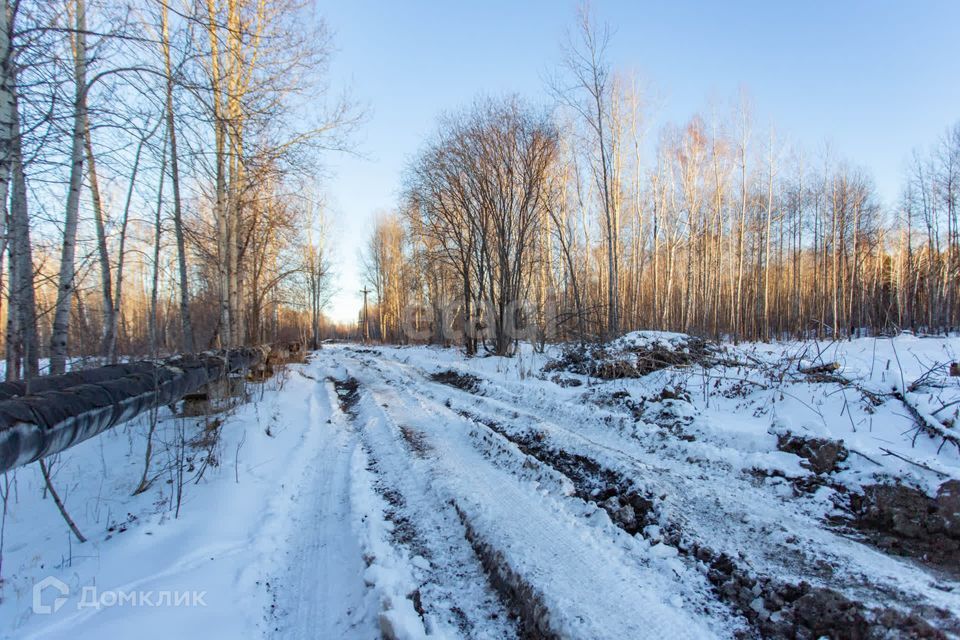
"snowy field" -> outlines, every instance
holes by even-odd
[[[960,380],[949,367],[960,358],[960,338],[863,339],[834,343],[710,346],[677,334],[644,332],[580,352],[524,349],[515,358],[465,358],[454,348],[329,346],[260,385],[248,384],[248,400],[222,413],[194,419],[159,413],[149,490],[139,493],[149,415],[68,450],[51,464],[53,481],[88,543],[77,544],[48,495],[36,464],[8,474],[2,541],[0,636],[12,638],[505,638],[960,637],[960,447]]]

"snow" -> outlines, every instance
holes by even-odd
[[[385,385],[374,378],[359,378],[370,386],[373,402],[365,403],[363,410],[379,414],[372,424],[404,423],[422,429],[437,452],[430,472],[431,483],[441,500],[453,501],[473,527],[475,535],[504,554],[504,560],[529,583],[551,613],[550,627],[559,637],[598,638],[636,637],[652,630],[668,630],[678,638],[703,638],[711,635],[700,621],[689,619],[664,600],[663,593],[674,589],[669,576],[657,571],[644,571],[638,560],[626,556],[618,535],[604,512],[593,528],[606,530],[606,536],[588,535],[581,523],[587,504],[573,504],[567,495],[554,500],[549,489],[543,491],[537,478],[516,480],[515,468],[484,464],[484,453],[495,459],[503,454],[499,451],[478,451],[470,436],[471,423],[439,405],[410,400],[397,389],[410,390],[416,383],[400,372]],[[628,617],[620,614],[624,611],[634,612]]]
[[[367,470],[368,458],[359,447],[353,457],[351,466],[353,478],[357,480],[351,498],[355,519],[353,524],[360,532],[360,544],[364,555],[370,562],[364,573],[365,580],[379,597],[381,612],[379,616],[379,626],[398,640],[413,640],[426,637],[426,632],[412,601],[406,596],[416,589],[413,573],[413,564],[389,543],[394,526],[383,517],[388,505],[372,490],[372,474]],[[296,618],[293,622],[298,625],[301,619]]]
[[[647,347],[656,344],[671,346],[683,346],[691,338],[686,334],[663,331],[636,331],[628,333],[614,340],[610,344],[610,348],[614,350],[637,349]]]
[[[852,491],[880,482],[912,485],[932,496],[946,479],[960,479],[960,452],[914,429],[914,420],[892,393],[901,393],[924,417],[957,423],[960,380],[946,369],[960,355],[960,338],[903,336],[852,341],[724,345],[721,365],[668,367],[637,378],[604,381],[573,373],[543,370],[562,348],[539,353],[524,344],[515,358],[465,357],[453,348],[332,345],[250,391],[249,400],[207,420],[222,421],[215,459],[197,479],[206,452],[188,445],[193,461],[176,515],[175,445],[179,429],[190,439],[204,433],[205,418],[176,418],[165,409],[159,413],[153,469],[161,475],[144,494],[130,495],[140,480],[149,416],[140,418],[66,451],[52,466],[55,484],[88,543],[72,540],[34,464],[10,474],[11,492],[3,535],[0,636],[12,638],[193,637],[506,638],[524,635],[520,619],[567,638],[670,636],[681,638],[731,637],[750,627],[740,611],[720,598],[684,545],[694,543],[737,558],[752,573],[829,587],[870,606],[933,605],[960,616],[960,584],[954,576],[890,554],[826,524],[826,517],[839,515],[837,486]],[[654,520],[630,535],[541,451],[575,453],[650,497]],[[777,436],[788,433],[841,441],[852,452],[823,486],[798,494],[792,482],[815,477],[801,457],[777,449]],[[634,332],[607,346],[607,352],[634,351],[656,344],[683,349],[689,337],[665,332]],[[49,575],[69,586],[66,602],[51,614],[33,613],[33,585]],[[849,385],[811,379],[801,369],[835,362]],[[447,370],[476,377],[477,389],[467,391],[430,379]],[[337,394],[333,380],[359,382],[356,399]],[[94,587],[105,606],[85,606]],[[199,603],[167,606],[185,593]],[[562,386],[553,380],[558,374],[580,386]],[[766,614],[761,596],[747,605]]]
[[[331,413],[327,397],[316,393],[317,381],[287,372],[281,392],[277,378],[225,419],[218,465],[207,470],[199,484],[186,484],[179,518],[172,517],[173,487],[163,475],[145,494],[130,496],[142,473],[145,420],[130,423],[70,449],[55,466],[55,483],[89,542],[81,546],[71,539],[51,499],[41,499],[43,480],[34,466],[15,471],[15,494],[7,518],[3,560],[4,579],[0,615],[7,638],[114,637],[169,638],[172,634],[214,637],[248,637],[253,629],[273,630],[272,593],[281,587],[276,578],[286,564],[285,541],[312,535],[296,520],[322,506],[315,501],[322,490],[308,473],[315,463],[331,459],[323,452],[328,443],[320,426]],[[197,592],[205,606],[144,606],[119,603],[114,606],[79,608],[85,587],[96,587],[100,594],[150,593],[145,603],[155,605],[165,591],[168,597]],[[58,612],[47,615],[32,613],[32,585],[49,574],[67,583],[71,592]],[[362,562],[355,562],[355,575],[341,569],[343,579],[329,591],[335,598],[327,607],[342,612],[350,608],[342,601],[363,592]],[[157,441],[172,441],[178,420],[164,414],[158,426]],[[155,469],[167,465],[166,454],[158,451],[154,461]],[[351,546],[327,550],[350,558]],[[123,532],[107,527],[128,521]],[[198,428],[188,420],[185,427],[190,433]],[[360,586],[350,591],[350,577]]]

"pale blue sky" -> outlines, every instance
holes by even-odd
[[[707,2],[595,0],[592,5],[595,16],[615,28],[611,57],[616,66],[637,73],[652,90],[652,126],[685,120],[715,103],[728,106],[743,85],[751,96],[756,128],[775,126],[780,139],[799,142],[811,154],[829,144],[836,155],[871,171],[884,202],[893,202],[901,187],[905,163],[913,149],[927,147],[950,125],[960,119],[960,2],[772,1]],[[335,84],[350,83],[354,97],[368,105],[370,114],[357,139],[366,158],[328,157],[331,174],[328,184],[339,291],[329,311],[334,320],[355,320],[361,283],[358,255],[376,211],[395,205],[404,164],[433,129],[438,115],[468,103],[478,94],[518,93],[534,101],[547,101],[543,78],[557,64],[566,29],[573,25],[577,4],[569,1],[459,2],[351,0],[321,4],[320,10],[335,33],[337,52],[332,69]]]

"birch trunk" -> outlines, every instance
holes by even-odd
[[[183,231],[179,171],[174,103],[173,98],[173,80],[169,33],[168,7],[167,3],[162,3],[162,46],[164,58],[166,81],[166,116],[170,147],[170,165],[173,200],[174,227],[177,245],[180,299],[181,339],[181,351],[191,353],[196,351],[189,306],[189,292],[185,240]]]
[[[14,378],[19,367],[19,359],[15,356],[18,345],[16,286],[15,260],[16,256],[10,238],[8,199],[12,162],[12,142],[14,127],[14,88],[12,74],[14,61],[11,49],[10,35],[11,31],[7,4],[5,1],[0,9],[0,224],[2,228],[0,235],[3,239],[3,247],[0,253],[0,263],[4,255],[9,253],[9,275],[7,323],[5,341],[6,361],[6,378],[9,380]]]
[[[14,62],[11,49],[10,36],[10,28],[7,3],[5,1],[0,9],[0,197],[0,209],[3,219],[0,223],[4,225],[4,238],[6,230],[7,202],[12,162],[11,145],[13,133],[13,120],[14,114],[12,72]]]
[[[86,25],[84,0],[75,0],[75,31],[73,42],[75,96],[71,152],[71,165],[64,224],[64,230],[57,295],[50,346],[50,373],[54,375],[65,373],[66,368],[70,312],[74,287],[76,238],[83,167],[83,150],[86,115]]]
[[[21,339],[21,354],[26,377],[39,376],[39,348],[37,336],[32,254],[27,203],[27,192],[22,153],[18,100],[14,90],[13,97],[12,180],[10,227],[12,238],[11,246],[16,264],[16,285],[11,279],[10,288],[16,287],[18,333]]]
[[[158,355],[159,347],[157,320],[158,296],[160,264],[160,256],[162,225],[162,214],[163,194],[167,161],[167,149],[166,140],[164,140],[161,154],[160,177],[157,195],[154,236],[153,255],[152,287],[151,291],[149,323],[148,327],[150,343],[151,356],[155,357]]]
[[[109,360],[114,352],[116,341],[116,318],[113,305],[112,278],[105,226],[105,218],[99,186],[95,157],[93,153],[91,136],[88,119],[84,124],[84,144],[88,167],[87,172],[92,201],[99,263],[101,276],[101,298],[103,318],[103,323],[100,352],[103,357]]]
[[[146,136],[141,138],[136,149],[133,166],[122,215],[118,244],[116,281],[111,318],[113,324],[110,334],[112,338],[106,355],[111,363],[116,363],[118,358],[118,321],[121,312],[122,292],[127,231],[129,219],[129,213],[143,148],[146,141],[156,131],[156,127]],[[161,183],[163,169],[161,166]]]
[[[219,330],[221,346],[227,348],[233,345],[231,309],[230,301],[231,281],[229,270],[231,247],[229,240],[231,236],[230,232],[227,207],[226,160],[226,125],[224,121],[217,25],[216,6],[215,0],[208,0],[208,34],[211,50],[211,85],[213,97],[213,107],[215,142],[216,182],[216,196],[215,211],[217,223],[218,269],[220,318]]]

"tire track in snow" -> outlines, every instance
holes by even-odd
[[[306,466],[295,500],[297,504],[293,512],[298,514],[286,546],[287,571],[274,583],[275,613],[274,637],[297,640],[314,640],[318,638],[344,638],[375,639],[380,637],[375,599],[362,578],[365,567],[356,537],[350,526],[350,501],[351,463],[355,449],[359,446],[356,435],[335,406],[333,389],[329,383],[319,379],[306,400],[306,415],[299,417],[307,430],[322,430],[320,446],[313,458]],[[319,367],[314,365],[309,368],[316,374]],[[290,419],[298,419],[292,410]]]
[[[468,435],[470,423],[438,404],[423,405],[412,379],[391,379],[380,370],[377,362],[340,351],[358,365],[353,371],[372,400],[359,413],[369,419],[365,431],[380,430],[398,440],[401,425],[414,426],[436,453],[431,459],[432,484],[437,492],[453,501],[469,526],[471,536],[480,547],[489,549],[500,578],[509,581],[532,601],[535,618],[526,630],[547,637],[608,638],[671,636],[679,639],[717,636],[717,630],[706,628],[701,611],[686,611],[677,597],[666,603],[661,590],[671,581],[655,568],[642,569],[611,539],[594,531],[596,524],[609,527],[609,518],[595,521],[572,515],[558,500],[543,494],[536,484],[498,467],[475,448]]]
[[[426,632],[431,635],[496,640],[517,637],[516,623],[491,587],[483,568],[466,539],[466,532],[453,507],[439,498],[431,488],[429,474],[424,472],[430,465],[429,452],[410,430],[405,431],[385,419],[372,394],[362,386],[340,394],[349,398],[351,416],[359,430],[363,446],[376,479],[374,487],[387,503],[386,517],[393,527],[391,544],[406,550],[417,587],[407,595],[420,615]]]
[[[673,545],[685,548],[688,561],[708,563],[719,594],[742,611],[768,635],[770,623],[755,610],[758,596],[768,594],[783,607],[782,598],[797,598],[808,592],[809,597],[835,603],[824,605],[848,609],[850,617],[865,616],[862,625],[877,624],[873,631],[882,634],[886,627],[924,632],[924,618],[936,619],[946,629],[956,629],[956,620],[924,603],[923,593],[933,595],[937,606],[944,607],[950,596],[927,588],[930,582],[922,568],[878,553],[854,541],[835,535],[801,509],[772,509],[761,489],[743,486],[746,495],[722,494],[730,503],[719,502],[720,494],[701,478],[677,476],[678,470],[665,460],[657,464],[661,472],[649,484],[649,492],[673,496],[666,511],[669,531],[664,532]],[[589,457],[600,469],[614,460],[613,468],[632,469],[628,477],[650,476],[651,464],[614,446],[595,441],[578,429],[566,426],[566,421],[581,418],[567,406],[566,420],[547,421],[523,408],[525,400],[508,389],[498,388],[510,401],[475,394],[429,381],[424,372],[414,367],[424,381],[416,386],[435,401],[445,396],[445,405],[489,427],[549,465],[554,463],[545,452],[570,450]],[[713,547],[721,536],[702,538],[700,534],[711,529],[712,516],[721,515],[721,530],[737,534],[729,536],[733,540],[746,540],[775,526],[771,513],[788,518],[780,527],[802,541],[786,549],[777,545],[765,549],[733,544],[734,552],[727,556],[730,545]],[[851,599],[846,602],[828,591],[797,587],[807,579],[828,589],[841,587]],[[872,562],[884,572],[865,581],[864,565]],[[891,599],[907,605],[904,615],[887,609]],[[905,575],[912,579],[907,593],[900,591]],[[717,497],[712,508],[704,508],[704,498]],[[411,367],[392,362],[388,365],[405,371]],[[730,507],[744,510],[727,517]],[[551,406],[555,418],[564,412]],[[760,573],[750,565],[759,561]]]

